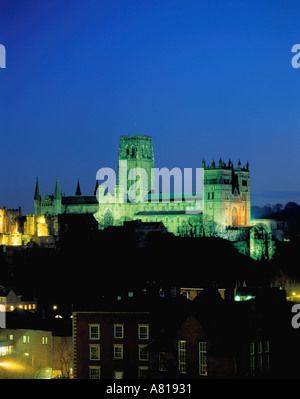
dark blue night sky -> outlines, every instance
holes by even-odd
[[[293,44],[300,43],[300,2],[287,0],[260,1],[140,0],[42,0],[0,0],[0,41],[7,49],[7,69],[0,69],[1,189],[0,207],[16,208],[21,205],[23,214],[33,211],[33,198],[36,179],[38,175],[42,195],[54,192],[55,178],[59,175],[61,191],[67,195],[74,195],[78,176],[80,180],[82,194],[93,194],[97,169],[104,167],[117,168],[119,135],[142,134],[153,136],[155,167],[201,167],[203,156],[207,162],[231,159],[235,165],[241,160],[242,165],[249,161],[251,174],[252,204],[261,204],[294,201],[300,203],[300,69],[294,69],[291,64]]]

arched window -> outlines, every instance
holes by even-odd
[[[237,226],[238,224],[238,212],[235,206],[232,210],[232,226]]]
[[[233,226],[237,226],[238,224],[238,212],[235,206],[232,210],[231,225]]]
[[[148,148],[143,146],[142,149],[142,155],[144,158],[148,158]]]

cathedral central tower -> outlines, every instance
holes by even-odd
[[[154,156],[152,142],[152,137],[139,135],[134,135],[130,136],[121,136],[120,139],[118,159],[118,185],[121,185],[126,177],[128,186],[129,187],[137,180],[129,178],[130,171],[137,168],[141,168],[147,172],[147,180],[142,182],[142,186],[146,188],[147,193],[154,190],[154,179],[152,176],[152,169],[154,169]],[[127,176],[122,176],[125,172]],[[121,161],[127,161],[125,162],[119,162]]]

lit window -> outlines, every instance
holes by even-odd
[[[89,339],[92,340],[96,340],[100,339],[100,325],[98,324],[90,324],[89,327]]]
[[[205,342],[199,342],[199,374],[203,376],[206,376],[207,374],[207,343]]]
[[[90,346],[89,344],[89,348],[90,360],[100,360],[100,345],[91,344]]]
[[[123,357],[123,345],[121,344],[114,344],[113,347],[113,355],[114,359],[122,359]]]
[[[43,336],[42,339],[42,343],[43,345],[47,345],[48,343],[48,337],[47,336]]]
[[[255,351],[255,346],[254,342],[250,342],[250,355],[254,355]]]
[[[182,373],[186,373],[186,341],[184,340],[179,340],[178,343],[178,362],[179,372]]]
[[[124,372],[122,371],[114,371],[113,374],[114,375],[113,378],[116,379],[123,379]]]
[[[262,352],[262,343],[260,340],[257,344],[258,349],[258,353],[261,354]]]
[[[123,339],[124,335],[124,326],[121,324],[115,324],[114,327],[114,338],[121,339]]]
[[[0,356],[5,356],[11,354],[11,348],[13,347],[9,346],[0,346]]]
[[[148,361],[149,359],[149,354],[147,350],[145,349],[146,347],[146,345],[139,345],[138,350],[139,348],[139,360],[142,361]]]
[[[30,341],[30,337],[28,335],[24,335],[23,338],[23,343],[25,344],[29,344]]]
[[[146,340],[149,339],[149,325],[138,325],[138,339],[142,340]]]
[[[265,341],[250,342],[250,374],[253,376],[267,374],[269,373],[270,366],[269,361],[269,350],[270,352],[269,344],[269,340]]]
[[[90,366],[89,369],[89,378],[92,379],[100,379],[100,366]]]

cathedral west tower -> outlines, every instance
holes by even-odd
[[[204,187],[203,192],[205,221],[207,226],[211,225],[211,229],[221,228],[231,227],[246,226],[250,224],[250,178],[249,165],[247,162],[246,167],[241,167],[240,161],[235,169],[231,161],[226,164],[220,159],[217,165],[213,161],[211,165],[206,165],[204,160],[202,166],[204,169]]]

